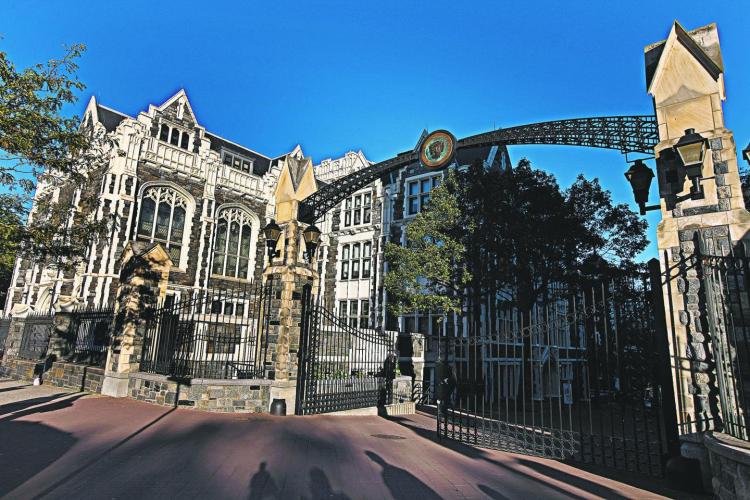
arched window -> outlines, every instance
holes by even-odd
[[[184,149],[188,149],[189,145],[189,134],[186,132],[182,132],[181,141],[180,147]]]
[[[251,265],[252,240],[253,236],[252,220],[249,214],[243,210],[235,208],[222,210],[219,215],[217,225],[212,274],[246,279],[250,277],[252,272]]]
[[[137,229],[137,240],[162,243],[166,247],[174,266],[179,266],[186,220],[187,200],[177,192],[165,186],[155,186],[147,189],[142,195],[139,221]]]
[[[170,139],[170,144],[177,146],[179,145],[180,136],[180,132],[177,128],[172,128]]]
[[[160,128],[160,132],[159,139],[165,142],[167,142],[168,141],[170,129],[169,128],[166,124],[161,124]]]

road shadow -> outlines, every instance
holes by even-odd
[[[509,500],[508,498],[497,491],[487,486],[482,484],[477,484],[477,488],[490,498],[494,500]]]
[[[79,393],[77,394],[65,394],[41,398],[36,398],[22,402],[27,404],[13,404],[11,409],[3,408],[0,412],[0,422],[19,419],[25,416],[57,411],[67,408],[72,407],[74,402],[79,399],[87,395]]]
[[[346,493],[334,491],[327,476],[324,471],[317,467],[313,467],[309,473],[309,485],[311,496],[311,500],[321,500],[325,499],[330,500],[350,500]]]
[[[571,485],[590,494],[606,498],[617,499],[627,498],[618,492],[608,487],[537,462],[512,455],[512,463],[517,463],[522,467],[515,467],[492,458],[485,450],[464,444],[460,442],[445,438],[438,438],[436,428],[429,429],[419,425],[409,418],[393,416],[387,419],[410,430],[421,437],[475,460],[483,460],[517,475],[523,476],[532,481],[541,482],[547,487],[561,494],[569,496],[570,492],[551,482],[543,481],[537,476],[524,471],[523,467],[543,475],[550,479]],[[659,488],[653,489],[654,485],[649,488],[642,484],[638,484],[637,487],[661,494],[666,494],[666,488]],[[620,481],[627,484],[629,481]]]
[[[56,394],[47,396],[32,398],[0,405],[0,415],[16,412],[37,405],[43,404],[70,396],[70,393],[63,393],[61,394]]]
[[[382,467],[381,475],[384,483],[389,490],[392,497],[397,500],[412,500],[417,499],[438,500],[442,499],[438,494],[423,482],[406,470],[392,465],[385,461],[380,455],[368,450],[364,452],[371,460]]]
[[[28,384],[24,385],[14,386],[4,388],[0,388],[0,393],[8,392],[32,386],[32,384]]]
[[[3,497],[19,486],[23,484],[65,454],[78,440],[70,434],[40,423],[14,420],[9,419],[0,423],[0,497]]]

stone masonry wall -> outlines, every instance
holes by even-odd
[[[132,374],[129,381],[128,396],[137,400],[164,406],[177,406],[214,412],[241,413],[268,413],[270,405],[270,382],[265,380],[195,380],[189,385],[179,383],[162,376],[139,373]]]
[[[11,378],[29,381],[33,380],[35,374],[42,374],[44,367],[44,363],[40,363],[35,361],[20,359],[6,359],[0,369],[0,374]]]
[[[713,476],[712,481],[713,492],[720,500],[730,500],[750,498],[750,448],[747,443],[723,434],[709,432],[704,437],[704,443],[708,451]]]
[[[104,370],[103,368],[64,362],[54,362],[51,368],[44,374],[44,383],[61,387],[76,389],[94,393],[100,393],[104,376]]]

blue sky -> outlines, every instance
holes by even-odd
[[[0,46],[20,68],[61,54],[63,44],[84,43],[89,47],[81,62],[80,78],[89,86],[70,113],[80,113],[92,92],[104,104],[130,114],[162,101],[184,86],[200,122],[212,131],[272,157],[284,153],[299,143],[315,162],[360,148],[374,162],[413,147],[422,129],[447,128],[460,137],[492,129],[552,119],[619,114],[652,114],[651,98],[645,93],[643,46],[666,37],[674,18],[690,29],[712,22],[718,23],[726,72],[726,121],[741,148],[750,140],[750,65],[746,64],[750,42],[746,36],[750,7],[746,2],[725,2],[717,9],[710,2],[674,1],[415,2],[403,1],[254,2],[62,1],[5,1],[0,26]],[[554,173],[565,186],[579,173],[599,178],[617,201],[632,203],[632,194],[622,174],[627,168],[621,155],[613,151],[551,146],[512,146],[510,151],[513,162],[526,155],[535,166]],[[649,237],[654,240],[658,214],[650,213]],[[643,257],[655,255],[654,243]]]

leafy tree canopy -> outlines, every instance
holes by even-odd
[[[101,171],[107,163],[113,144],[107,139],[103,130],[81,125],[79,118],[63,116],[63,107],[77,101],[77,93],[85,88],[76,75],[78,67],[76,62],[86,48],[82,45],[74,45],[66,50],[62,58],[50,60],[18,71],[5,53],[0,50],[0,190],[4,191],[0,216],[0,252],[18,251],[31,258],[60,266],[74,265],[83,255],[88,245],[107,230],[107,217],[92,217],[97,198],[84,194],[100,180]],[[2,254],[0,266],[5,266],[8,254]]]
[[[528,160],[522,159],[514,169],[502,172],[496,169],[485,169],[481,161],[460,172],[450,172],[442,186],[433,192],[433,197],[427,209],[419,214],[407,229],[408,244],[404,247],[392,244],[386,247],[386,258],[394,272],[385,282],[393,312],[437,309],[459,311],[461,304],[478,312],[480,305],[499,306],[498,301],[526,311],[537,301],[546,297],[553,287],[577,282],[603,273],[626,272],[635,268],[634,257],[647,247],[646,222],[624,204],[613,204],[610,193],[601,187],[597,179],[589,180],[580,175],[568,189],[561,189],[553,175],[533,168]]]

